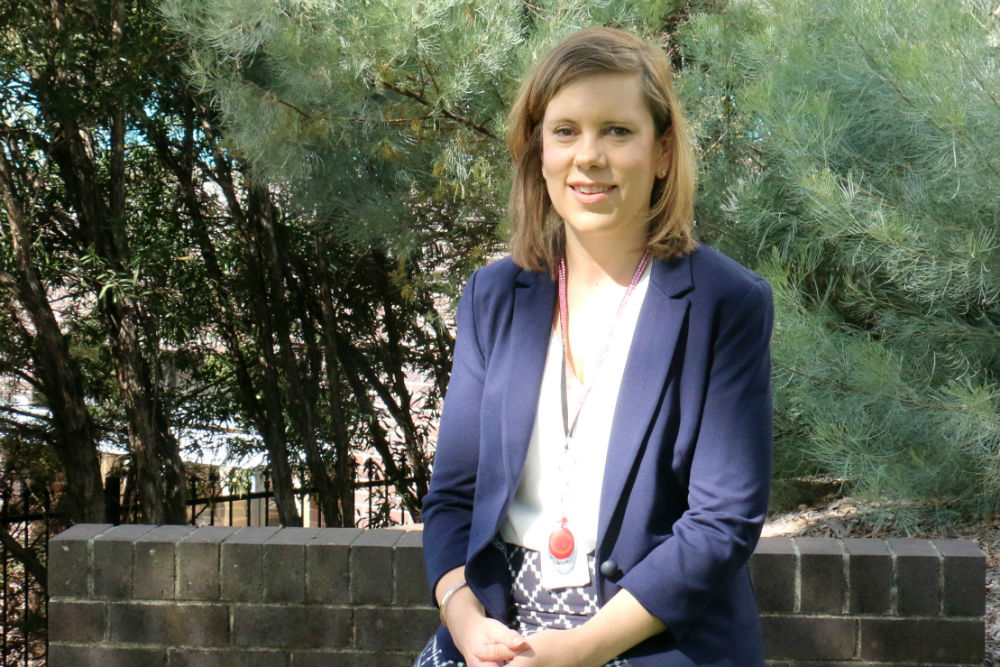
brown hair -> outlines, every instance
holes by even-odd
[[[697,244],[691,235],[696,174],[693,151],[687,136],[687,124],[673,88],[670,63],[664,51],[628,33],[610,28],[594,27],[578,31],[547,52],[525,77],[508,117],[507,141],[514,168],[508,211],[512,227],[510,250],[516,263],[526,269],[553,273],[563,252],[564,238],[562,222],[554,212],[541,172],[541,125],[548,102],[563,86],[584,76],[605,73],[639,74],[641,78],[642,95],[653,120],[657,136],[669,135],[669,168],[665,179],[656,178],[651,192],[647,246],[657,258],[679,257],[693,250]]]

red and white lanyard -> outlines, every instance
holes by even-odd
[[[567,267],[565,257],[560,260],[558,275],[559,316],[561,327],[563,355],[561,381],[561,398],[564,433],[564,440],[560,468],[563,486],[560,497],[561,517],[559,524],[550,535],[548,546],[549,555],[559,569],[571,569],[575,555],[575,539],[569,527],[566,512],[571,473],[570,467],[575,468],[575,461],[570,465],[566,464],[567,459],[571,459],[570,443],[583,406],[592,388],[606,357],[609,346],[627,303],[651,261],[651,253],[647,248],[642,255],[632,277],[628,287],[619,304],[606,337],[594,360],[594,364],[588,372],[587,380],[570,410],[568,395],[568,382],[573,372],[569,341],[569,322],[567,288]]]

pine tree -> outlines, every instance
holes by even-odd
[[[504,116],[521,73],[552,41],[576,28],[623,13],[614,7],[579,1],[531,4],[518,1],[480,2],[445,0],[334,3],[311,0],[227,4],[164,0],[161,6],[170,26],[186,37],[191,48],[190,69],[194,84],[210,94],[220,112],[229,144],[270,182],[293,194],[296,203],[329,235],[358,245],[389,242],[399,249],[418,242],[425,222],[419,211],[446,201],[450,223],[474,216],[486,230],[499,225],[499,207],[509,169],[502,138]],[[470,267],[484,259],[479,251],[468,258]]]
[[[885,504],[879,518],[913,530],[921,518],[946,519],[959,513],[1000,509],[1000,176],[1000,16],[989,3],[974,0],[761,0],[731,4],[724,12],[697,16],[685,27],[685,90],[696,111],[705,168],[699,218],[701,234],[763,273],[775,288],[777,315],[774,343],[778,478],[820,473],[844,479],[849,490]]]

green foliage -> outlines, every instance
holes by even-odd
[[[774,344],[778,476],[821,474],[843,477],[852,490],[905,507],[932,507],[937,513],[991,510],[998,494],[997,346],[997,132],[997,19],[983,2],[912,1],[900,3],[851,1],[613,2],[288,2],[233,6],[164,0],[163,14],[191,45],[189,72],[221,111],[229,147],[246,158],[264,178],[290,195],[291,211],[318,233],[350,246],[382,245],[410,273],[400,289],[453,294],[456,282],[498,249],[490,233],[501,226],[508,165],[502,142],[503,118],[521,74],[547,46],[581,25],[600,23],[669,36],[703,160],[698,233],[772,279],[779,309]],[[909,508],[898,520],[908,522],[923,510]]]
[[[697,234],[764,274],[775,288],[774,373],[778,478],[817,474],[842,478],[850,490],[884,501],[904,528],[930,515],[996,510],[1000,491],[1000,239],[1000,134],[995,131],[1000,103],[1000,20],[983,0],[621,0],[548,2],[447,0],[247,0],[237,3],[161,0],[156,13],[144,2],[129,10],[120,41],[111,39],[106,15],[75,2],[58,28],[30,3],[1,3],[13,27],[2,53],[4,148],[31,220],[33,260],[49,297],[58,307],[69,354],[81,370],[88,409],[100,441],[128,444],[128,417],[114,369],[104,302],[130,303],[152,377],[147,391],[163,403],[171,429],[190,431],[222,425],[271,439],[268,450],[310,481],[338,470],[349,452],[384,442],[382,475],[413,476],[427,463],[452,345],[445,314],[468,272],[501,252],[509,164],[503,140],[505,116],[521,75],[547,47],[581,26],[605,23],[668,40],[703,162]],[[125,253],[109,253],[80,230],[80,193],[59,157],[59,124],[35,109],[70,110],[90,148],[97,199],[109,200],[115,182],[125,188]],[[19,270],[7,232],[0,235],[0,371],[5,382],[33,382],[38,373],[29,318],[13,286]],[[34,456],[51,476],[60,464],[47,448],[54,426],[43,418],[27,423],[0,409],[0,445],[11,460]],[[116,175],[109,117],[124,114],[124,173]],[[403,380],[415,374],[432,380],[413,396]],[[234,435],[234,450],[262,448],[261,440]],[[59,76],[32,78],[32,62]]]
[[[470,272],[500,253],[509,163],[503,140],[504,119],[522,74],[543,50],[572,30],[594,23],[624,25],[644,32],[686,4],[665,0],[650,3],[565,1],[532,3],[510,0],[489,3],[458,0],[317,2],[305,0],[207,4],[193,0],[160,0],[160,13],[189,49],[184,65],[194,87],[213,102],[227,154],[245,164],[252,178],[282,203],[276,238],[286,293],[267,286],[263,306],[287,319],[296,344],[317,346],[330,331],[347,347],[340,360],[349,386],[331,387],[314,359],[336,364],[327,351],[304,351],[300,362],[322,442],[348,437],[361,449],[389,438],[395,449],[380,451],[385,476],[393,477],[392,466],[416,478],[408,503],[414,506],[422,491],[439,404],[447,379],[452,338],[443,314]],[[233,307],[240,319],[260,320],[249,305],[259,298],[260,263],[252,261],[232,267]],[[404,384],[407,375],[433,379],[412,397]],[[316,316],[316,305],[328,297],[334,322]],[[388,416],[369,403],[368,390],[387,406]],[[298,433],[291,440],[309,450],[307,435]],[[301,425],[304,416],[291,412],[287,423]],[[351,375],[360,374],[369,386],[364,392]],[[288,392],[301,384],[285,377]]]
[[[656,20],[677,3],[661,1],[650,3],[560,1],[547,3],[479,2],[460,0],[317,2],[303,0],[230,4],[164,0],[160,5],[169,25],[183,35],[192,48],[188,66],[194,84],[211,95],[225,125],[227,142],[268,181],[291,193],[298,208],[316,219],[325,232],[351,243],[385,242],[419,245],[424,226],[414,213],[427,202],[449,202],[452,221],[477,216],[479,238],[496,228],[509,170],[502,138],[505,114],[522,73],[544,49],[570,31],[595,22],[641,27],[644,19]]]
[[[724,13],[697,16],[682,36],[692,67],[685,69],[685,89],[692,95],[705,163],[699,220],[706,236],[763,273],[774,285],[778,312],[774,341],[778,476],[824,473],[845,479],[853,491],[909,508],[895,519],[908,528],[928,510],[939,518],[953,511],[996,511],[1000,497],[997,468],[1000,457],[1000,244],[1000,191],[995,187],[1000,171],[1000,69],[997,65],[1000,21],[988,3],[971,0],[913,0],[901,2],[763,0],[732,3]]]

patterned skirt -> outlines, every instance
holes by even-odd
[[[513,615],[511,626],[525,637],[546,629],[568,629],[580,626],[599,610],[598,598],[593,584],[550,591],[541,586],[541,553],[523,547],[495,541],[495,545],[504,553],[506,563],[512,581]],[[437,645],[436,637],[432,636],[415,662],[413,667],[466,667],[465,663],[448,660]],[[627,667],[629,663],[617,657],[604,667]],[[594,580],[594,555],[587,556],[592,583]]]

